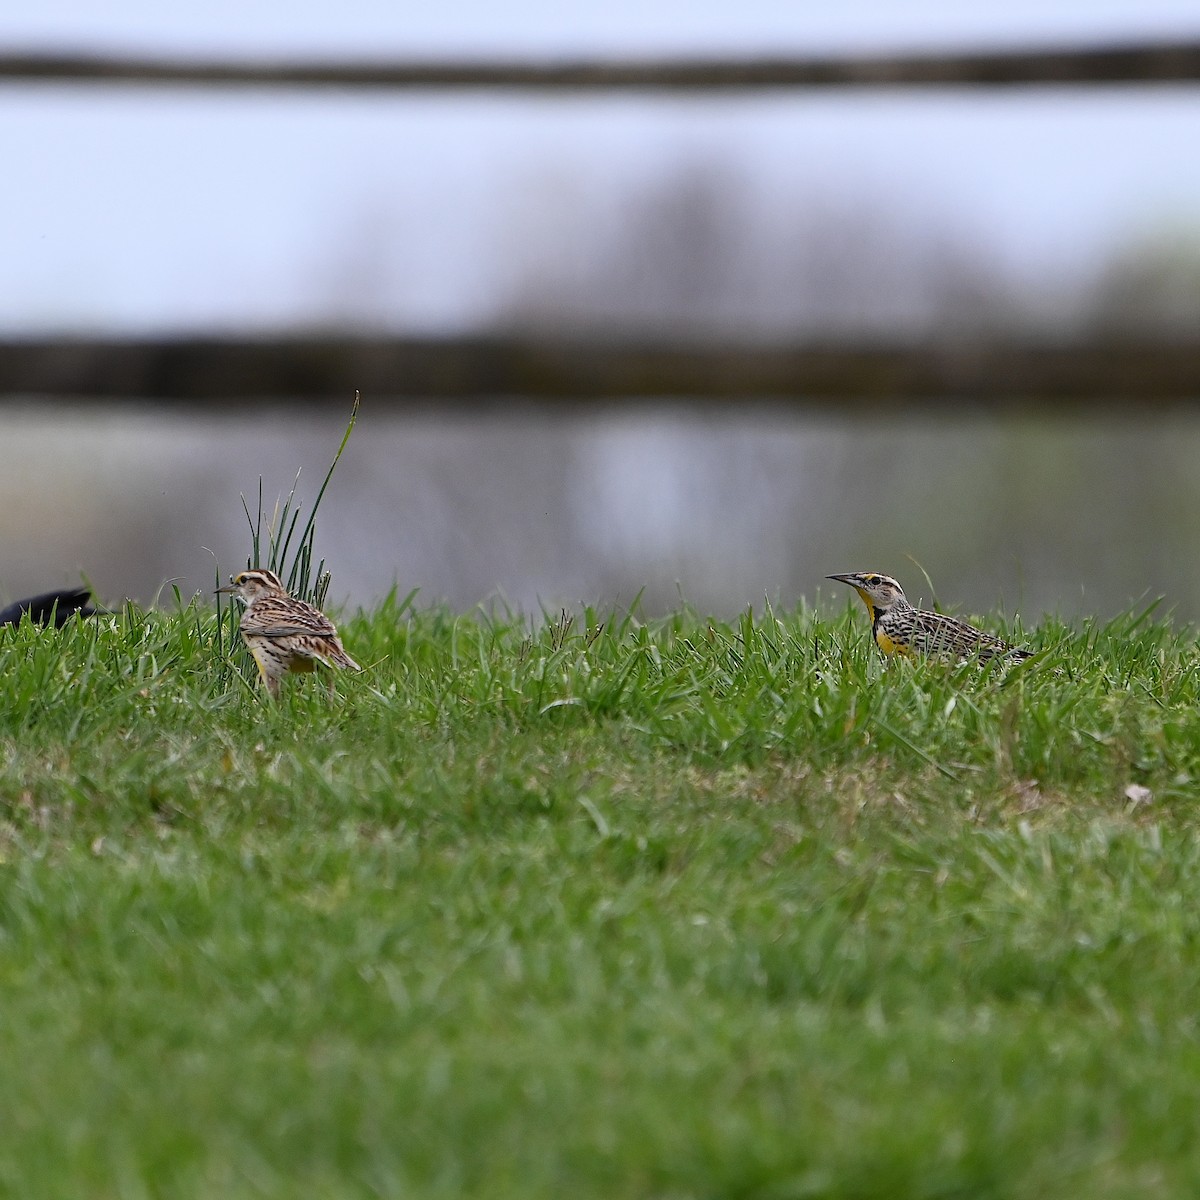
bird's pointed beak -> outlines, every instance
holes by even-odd
[[[236,591],[236,587],[232,583],[218,588],[214,590],[214,595],[232,593]]]
[[[863,601],[873,622],[876,614],[876,607],[869,591],[863,585],[861,573],[850,573],[848,574],[838,574],[827,576],[828,579],[845,583],[853,587]]]

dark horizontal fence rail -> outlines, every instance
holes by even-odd
[[[525,91],[663,91],[964,86],[990,88],[1030,85],[1089,85],[1191,83],[1200,82],[1200,38],[1129,42],[1058,48],[1022,47],[1001,50],[858,55],[659,58],[630,59],[334,61],[271,59],[214,59],[93,53],[11,52],[0,54],[0,83],[121,84],[188,87],[387,89],[505,89]]]
[[[1200,343],[1082,342],[1067,344],[996,343],[760,346],[546,341],[512,337],[369,339],[317,336],[274,340],[0,341],[0,397],[132,400],[214,408],[256,400],[292,404],[342,402],[355,391],[393,407],[500,407],[516,401],[564,410],[597,404],[634,405],[662,401],[729,407],[750,402],[805,409],[907,411],[915,407],[996,410],[1027,407],[1068,410],[1108,405],[1132,411],[1200,402]]]

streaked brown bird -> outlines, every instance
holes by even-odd
[[[319,665],[356,671],[362,669],[345,651],[333,622],[312,605],[291,596],[277,576],[269,570],[258,568],[244,571],[233,577],[229,585],[216,589],[216,593],[231,593],[246,606],[239,625],[242,637],[257,665],[263,682],[272,697],[277,697],[282,679],[286,674],[314,672]]]
[[[874,640],[884,655],[935,655],[964,658],[974,656],[985,661],[998,657],[1018,661],[1031,657],[1033,652],[1012,646],[998,637],[948,615],[916,608],[909,603],[900,584],[893,578],[873,571],[827,576],[832,580],[849,584],[859,593],[870,615]]]

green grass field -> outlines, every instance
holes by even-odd
[[[724,624],[685,611],[655,622],[608,614],[539,623],[390,605],[341,621],[345,644],[367,671],[339,678],[333,698],[312,677],[291,681],[274,707],[253,690],[212,611],[125,612],[63,629],[0,629],[0,1194],[23,1198],[272,1197],[721,1198],[1177,1197],[1200,1194],[1193,1102],[1200,1073],[1200,655],[1193,635],[1145,613],[1099,627],[996,628],[1046,652],[1015,669],[878,662],[858,601],[852,609],[766,613]]]

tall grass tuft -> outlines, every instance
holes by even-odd
[[[348,422],[338,447],[319,489],[307,519],[297,536],[302,506],[297,496],[299,472],[282,504],[278,499],[264,527],[263,484],[259,475],[256,509],[252,512],[244,494],[240,498],[251,533],[251,550],[246,563],[247,570],[266,567],[282,579],[290,594],[319,608],[323,607],[332,578],[322,557],[313,568],[317,511],[355,426],[360,406],[360,393],[356,391]],[[218,594],[218,650],[223,654],[239,644],[238,631],[239,616],[236,604],[221,605],[222,597]],[[223,583],[218,570],[217,587]]]
[[[289,566],[288,557],[300,518],[301,506],[296,494],[299,472],[282,506],[278,500],[266,528],[266,557],[264,562],[262,479],[260,475],[256,511],[252,517],[246,498],[242,496],[243,507],[251,530],[252,550],[247,562],[247,568],[267,567],[282,579],[292,595],[320,608],[327,595],[331,577],[322,558],[313,572],[315,529],[317,511],[354,428],[360,405],[360,394],[356,392],[348,424],[298,539]]]

